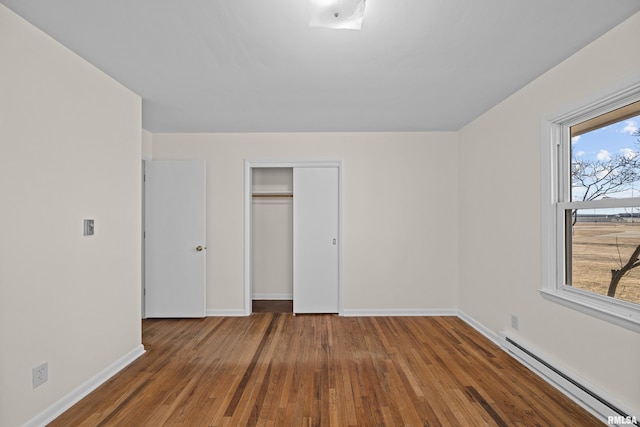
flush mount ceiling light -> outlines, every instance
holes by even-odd
[[[309,27],[318,27],[334,29],[344,29],[361,30],[365,8],[365,0],[309,0],[310,21]]]

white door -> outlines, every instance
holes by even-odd
[[[294,264],[293,279],[293,313],[335,313],[339,312],[338,231],[338,195],[339,176],[337,167],[302,167],[294,169],[293,176],[293,241]]]
[[[146,163],[145,200],[145,305],[146,317],[205,317],[205,274],[206,252],[205,229],[205,163],[201,161],[151,161]]]

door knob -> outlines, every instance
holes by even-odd
[[[197,249],[195,250],[199,252],[203,250],[203,247],[199,245],[200,246],[198,246],[194,249]]]

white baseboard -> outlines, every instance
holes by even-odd
[[[239,317],[247,315],[243,309],[206,309],[206,317]]]
[[[459,312],[454,309],[345,309],[339,314],[346,317],[360,317],[369,316],[373,317],[394,316],[456,316]]]
[[[39,427],[44,426],[52,421],[72,406],[115,375],[146,352],[141,344],[129,352],[87,381],[32,419],[25,423],[23,427]]]
[[[622,424],[632,424],[636,423],[640,413],[635,413],[618,402],[614,398],[560,364],[525,341],[512,331],[501,331],[499,335],[502,349],[526,367],[585,409],[605,423],[618,425],[619,423],[613,420],[622,420]]]
[[[257,294],[253,294],[252,300],[292,300],[293,298],[293,294],[263,293],[255,293]]]
[[[458,311],[458,317],[464,321],[515,359],[555,388],[602,421],[611,425],[616,424],[610,421],[609,417],[615,417],[621,415],[601,402],[607,402],[618,408],[623,412],[630,415],[629,419],[622,417],[624,421],[638,419],[639,415],[626,408],[611,396],[600,390],[571,371],[561,366],[544,354],[540,353],[537,349],[524,341],[513,332],[507,332],[495,333],[462,311]],[[522,350],[507,342],[506,337],[522,346]],[[532,355],[528,355],[524,351],[530,351]]]
[[[470,316],[463,312],[458,310],[457,314],[459,318],[464,321],[473,328],[495,344],[502,348],[504,347],[502,341],[498,335],[474,319]]]
[[[624,421],[638,419],[638,415],[622,405],[612,397],[597,388],[566,368],[562,367],[546,355],[542,354],[534,347],[524,341],[514,333],[501,331],[498,335],[462,311],[458,311],[458,317],[500,347],[504,351],[555,388],[605,423],[612,425],[617,418],[608,418],[621,415],[605,405],[599,399],[622,409],[625,414],[632,414],[629,418],[623,418]],[[522,344],[522,350],[516,347],[517,343]],[[507,337],[516,344],[507,343]],[[532,355],[528,355],[524,351],[530,351]]]

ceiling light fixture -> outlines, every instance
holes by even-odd
[[[310,17],[309,26],[334,29],[344,29],[361,30],[365,8],[365,0],[309,0],[309,7]]]

